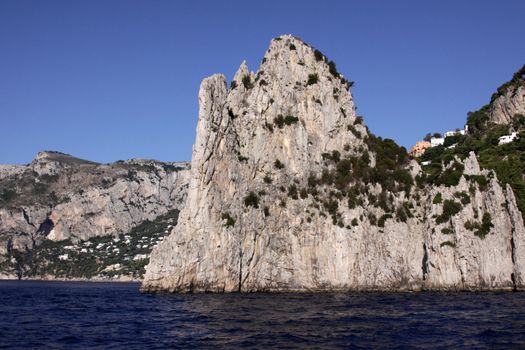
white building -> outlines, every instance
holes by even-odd
[[[467,132],[463,129],[464,130],[448,131],[444,133],[444,137],[448,137],[458,135],[465,135],[466,133]]]
[[[466,125],[465,124],[464,129],[457,129],[453,131],[448,131],[444,133],[444,137],[446,138],[447,137],[454,136],[459,134],[460,135],[465,135],[468,131],[468,125]]]
[[[505,135],[498,138],[498,145],[506,144],[511,142],[517,139],[518,138],[517,133],[518,132],[513,132],[509,135]]]
[[[445,144],[444,143],[444,138],[442,138],[432,137],[430,141],[431,145],[431,147],[434,147]]]

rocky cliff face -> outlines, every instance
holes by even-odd
[[[74,241],[83,241],[93,237],[125,233],[146,220],[152,220],[170,210],[181,208],[185,199],[189,172],[189,163],[165,163],[147,160],[137,160],[121,161],[111,164],[100,164],[87,161],[56,152],[40,152],[32,163],[26,166],[0,166],[0,255],[9,255],[13,250],[24,251],[45,240],[60,241],[68,239]]]
[[[488,113],[489,117],[489,121],[495,124],[512,124],[517,115],[525,116],[525,66],[515,73],[511,81],[501,86],[493,96]]]
[[[351,85],[324,55],[295,37],[283,36],[273,40],[257,72],[251,73],[243,62],[228,89],[225,76],[215,75],[203,81],[199,94],[200,109],[186,204],[170,236],[154,248],[142,287],[143,291],[190,292],[341,290],[466,289],[501,289],[524,288],[525,229],[511,189],[501,186],[492,172],[480,169],[474,153],[463,159],[449,159],[435,185],[431,184],[419,165],[392,141],[374,137],[356,114],[352,95],[348,90]]]
[[[514,89],[510,89],[506,91],[504,95],[502,95],[495,99],[492,110],[490,112],[490,120],[496,124],[510,124],[514,119],[515,115],[525,115],[525,86],[519,86]]]

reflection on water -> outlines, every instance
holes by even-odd
[[[138,293],[138,284],[38,282],[12,282],[0,282],[0,346],[19,348],[51,347],[60,348],[174,348],[270,348],[445,348],[466,346],[477,348],[525,348],[525,293],[384,293],[258,294],[142,295]]]

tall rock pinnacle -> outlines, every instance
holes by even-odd
[[[228,88],[224,75],[215,75],[203,80],[199,93],[199,117],[187,201],[176,226],[169,237],[153,250],[142,287],[142,291],[269,291],[292,290],[405,289],[437,288],[444,289],[512,288],[523,285],[524,267],[513,259],[511,241],[525,236],[521,218],[512,199],[493,177],[490,191],[484,192],[476,187],[471,201],[444,222],[438,222],[431,216],[445,215],[443,205],[432,202],[438,191],[446,199],[453,200],[455,192],[469,191],[470,182],[464,176],[456,187],[415,188],[414,179],[421,170],[394,141],[377,138],[369,133],[361,118],[356,116],[354,102],[349,89],[351,85],[322,53],[293,36],[285,35],[272,40],[257,72],[250,72],[246,64],[242,63]],[[491,213],[495,233],[481,240],[464,227],[474,211]],[[470,171],[484,176],[472,155]],[[451,229],[451,236],[442,232],[445,227]],[[510,210],[501,210],[504,202]]]

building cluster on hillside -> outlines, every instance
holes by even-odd
[[[425,141],[417,141],[415,145],[409,150],[409,154],[415,157],[420,157],[425,153],[426,149],[439,146],[444,145],[446,137],[452,137],[458,135],[466,135],[468,132],[468,125],[464,125],[464,129],[457,129],[453,131],[448,131],[443,134],[443,137],[441,134],[437,133],[432,136],[428,135]],[[498,145],[509,143],[517,139],[519,135],[514,130],[510,130],[510,134],[502,136],[498,138]],[[453,148],[457,145],[453,144],[446,148]]]
[[[409,154],[415,157],[419,157],[425,153],[426,149],[439,146],[444,144],[445,138],[454,136],[459,135],[464,135],[468,133],[468,127],[466,124],[463,129],[457,129],[453,131],[449,131],[445,132],[443,136],[441,134],[437,133],[432,136],[428,135],[425,141],[419,141],[409,150]],[[455,147],[453,145],[449,147]]]

